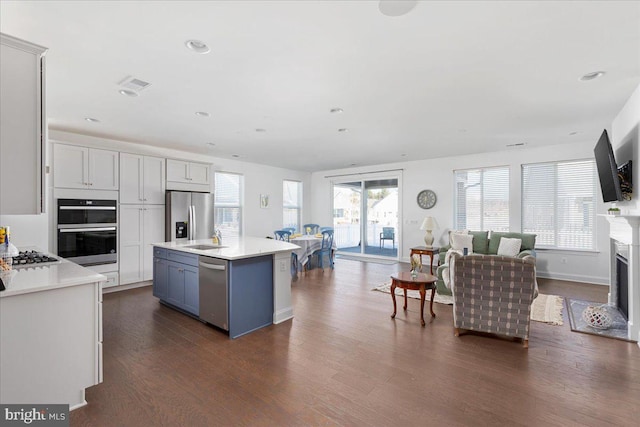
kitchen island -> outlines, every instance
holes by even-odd
[[[256,237],[244,237],[222,241],[222,245],[214,245],[210,239],[159,243],[154,244],[153,294],[163,303],[227,331],[232,339],[271,324],[277,324],[292,318],[290,262],[292,251],[300,247],[291,243]]]
[[[6,289],[0,292],[0,401],[4,404],[69,404],[71,410],[85,405],[85,388],[102,382],[102,284],[107,277],[65,260],[60,260],[55,263],[43,265],[37,264],[16,268],[1,275]]]

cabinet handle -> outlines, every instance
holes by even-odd
[[[143,201],[147,201],[146,197],[144,200],[143,198]]]
[[[92,186],[94,184],[92,183],[88,183],[89,186]]]
[[[183,271],[184,273],[184,269],[180,269],[179,267],[178,272],[182,273]]]

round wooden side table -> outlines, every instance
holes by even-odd
[[[421,308],[420,313],[421,321],[421,325],[425,327],[424,314],[424,310],[426,290],[431,288],[430,311],[432,317],[436,317],[436,316],[433,310],[433,302],[435,295],[437,277],[433,275],[424,273],[418,273],[415,278],[412,276],[411,272],[400,272],[391,276],[392,281],[391,286],[391,293],[394,309],[391,319],[395,318],[397,310],[395,294],[395,289],[398,287],[404,290],[404,304],[403,308],[406,312],[407,306],[407,290],[416,290],[420,292],[420,304]]]

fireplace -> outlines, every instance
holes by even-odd
[[[620,254],[616,254],[616,281],[615,285],[617,289],[617,306],[627,321],[629,316],[628,309],[629,305],[628,296],[629,279],[628,274],[629,269],[628,264],[628,259]]]
[[[616,307],[627,318],[628,332],[628,339],[640,343],[640,215],[623,215],[618,216],[604,215],[610,224],[610,290],[608,303]]]

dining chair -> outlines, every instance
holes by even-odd
[[[319,227],[319,225],[317,224],[310,223],[308,224],[304,224],[303,227],[302,231],[305,232],[308,230],[306,229],[310,229],[310,234],[314,234],[318,233]]]
[[[328,230],[332,230],[332,231],[334,230],[333,227],[320,227],[319,230],[321,232]]]
[[[284,227],[282,230],[290,231],[292,235],[293,234],[294,234],[296,230],[296,228],[294,227]]]
[[[288,230],[284,229],[280,230],[275,230],[274,233],[276,240],[284,241],[289,242],[292,232]]]
[[[395,231],[393,227],[383,227],[382,231],[380,234],[380,248],[382,248],[384,244],[384,240],[392,240],[393,246],[394,249],[395,247]]]
[[[312,255],[312,257],[317,257],[317,263],[318,267],[324,269],[324,256],[327,255],[329,260],[330,269],[334,269],[333,249],[332,251],[334,233],[333,230],[326,230],[322,232],[322,241],[321,248],[315,251]]]
[[[281,230],[275,230],[274,233],[276,240],[290,242],[290,237],[292,233],[289,229],[283,229]],[[296,254],[292,251],[291,262],[291,275],[294,276],[297,274],[298,268],[298,258]]]

